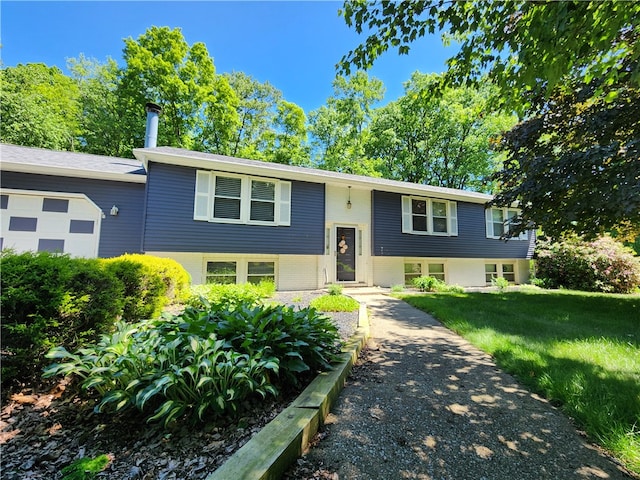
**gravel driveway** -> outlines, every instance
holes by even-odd
[[[620,466],[601,452],[577,432],[570,420],[544,400],[523,388],[514,378],[498,369],[490,357],[444,327],[430,316],[399,300],[381,295],[353,297],[369,304],[372,338],[327,421],[319,441],[285,478],[358,480],[363,479],[432,479],[463,480],[516,479],[521,480],[558,479],[630,479]]]

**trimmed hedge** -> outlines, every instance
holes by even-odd
[[[632,249],[624,246],[609,236],[605,236],[588,242],[578,238],[568,238],[561,242],[552,242],[539,240],[536,250],[536,276],[535,283],[548,288],[565,288],[586,291],[617,293],[631,293],[640,286],[640,258],[636,257]]]
[[[6,249],[0,256],[0,267],[2,271],[0,296],[2,347],[2,385],[7,388],[11,383],[28,381],[42,369],[45,352],[54,345],[61,345],[73,349],[95,340],[102,334],[111,331],[115,322],[120,319],[130,322],[158,316],[164,306],[172,301],[182,300],[188,292],[189,277],[186,271],[174,260],[141,255],[126,255],[108,260],[76,258],[45,252],[34,253],[28,252],[18,254]]]

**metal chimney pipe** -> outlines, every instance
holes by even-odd
[[[159,115],[162,111],[162,108],[158,105],[150,102],[146,104],[145,109],[147,113],[146,130],[144,148],[153,148],[157,146],[158,129]]]

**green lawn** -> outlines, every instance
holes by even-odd
[[[533,391],[541,394],[560,407],[595,441],[613,453],[633,472],[640,475],[640,296],[600,294],[568,291],[553,291],[533,289],[500,293],[444,293],[413,295],[400,295],[405,301],[435,316],[445,325],[493,356],[499,367],[513,374]]]

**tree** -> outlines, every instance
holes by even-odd
[[[307,137],[306,116],[302,108],[293,103],[282,100],[277,107],[277,114],[274,123],[275,130],[268,135],[266,151],[266,160],[277,163],[301,166],[308,166],[310,162],[309,149],[307,143]]]
[[[517,111],[526,120],[507,136],[503,144],[509,159],[498,178],[499,190],[495,203],[501,205],[518,202],[523,211],[520,226],[524,229],[534,223],[555,236],[568,231],[594,236],[608,229],[640,231],[637,200],[640,175],[638,160],[637,98],[640,85],[640,2],[592,2],[570,1],[546,2],[454,2],[440,0],[429,2],[381,2],[347,1],[342,12],[347,23],[361,33],[365,26],[370,29],[366,42],[344,56],[340,64],[343,71],[370,66],[375,59],[390,47],[397,47],[400,54],[408,53],[410,43],[427,34],[446,29],[448,37],[460,43],[459,52],[448,60],[448,70],[441,85],[478,82],[485,76],[498,87],[502,107]],[[631,122],[625,127],[615,115],[622,115]]]
[[[74,80],[78,86],[80,94],[79,98],[80,106],[82,111],[79,135],[79,149],[85,152],[102,155],[121,157],[132,157],[132,148],[141,147],[140,143],[135,143],[139,138],[140,125],[138,125],[140,112],[143,107],[132,102],[125,96],[120,94],[120,83],[121,71],[114,60],[110,58],[104,63],[81,56],[77,59],[73,58],[68,61],[68,67]],[[138,135],[133,134],[138,131]]]
[[[337,76],[333,83],[334,94],[327,100],[327,104],[310,113],[310,131],[313,137],[314,161],[320,168],[339,172],[378,176],[374,165],[366,156],[364,149],[366,142],[374,104],[383,99],[384,87],[379,79],[371,78],[362,70],[349,77]]]
[[[149,100],[163,107],[163,121],[159,123],[158,144],[188,148],[192,147],[197,133],[203,129],[202,121],[205,104],[210,98],[215,86],[215,67],[205,45],[198,42],[189,47],[179,28],[159,27],[153,26],[136,40],[126,38],[123,56],[126,64],[121,81],[121,94],[130,99],[139,112],[139,122],[141,126],[137,131],[144,133],[144,106]],[[136,144],[142,145],[142,134]]]
[[[546,234],[557,238],[567,231],[591,237],[613,230],[621,237],[633,238],[640,233],[640,88],[615,86],[616,98],[607,102],[604,98],[594,100],[592,92],[600,87],[594,82],[588,85],[574,85],[568,93],[558,92],[547,101],[546,110],[522,122],[504,136],[503,145],[509,156],[503,168],[496,176],[501,188],[494,202],[501,205],[518,202],[522,210],[520,228],[513,229],[514,235],[531,223],[542,225]]]
[[[480,89],[467,87],[447,88],[437,97],[428,94],[439,82],[440,76],[415,72],[405,86],[405,96],[376,111],[366,149],[369,156],[377,160],[378,168],[384,178],[462,189],[490,192],[493,185],[489,177],[499,169],[498,155],[494,148],[497,139],[502,132],[515,124],[515,116],[491,112],[491,89],[486,86]]]
[[[72,79],[66,76],[56,67],[49,67],[41,63],[3,68],[0,72],[0,139],[4,142],[27,146],[63,150],[73,150],[77,148],[76,137],[79,129],[80,109],[78,87]]]
[[[626,70],[621,62],[626,58],[637,60],[640,56],[637,33],[640,22],[640,3],[607,1],[592,2],[572,1],[542,2],[515,1],[511,2],[475,1],[382,1],[346,0],[341,11],[347,24],[360,33],[368,29],[366,41],[341,58],[339,66],[342,73],[349,73],[352,68],[369,68],[377,58],[391,47],[397,48],[399,54],[409,54],[411,43],[426,35],[445,30],[445,43],[454,40],[460,44],[459,52],[447,61],[449,67],[444,77],[444,84],[477,83],[486,78],[501,89],[501,97],[511,107],[523,112],[529,106],[520,98],[524,92],[532,92],[536,98],[545,98],[558,86],[564,84],[567,74],[586,84],[593,78],[602,79],[604,84],[629,80],[636,84],[640,82],[640,69]],[[601,95],[603,90],[593,92]]]

